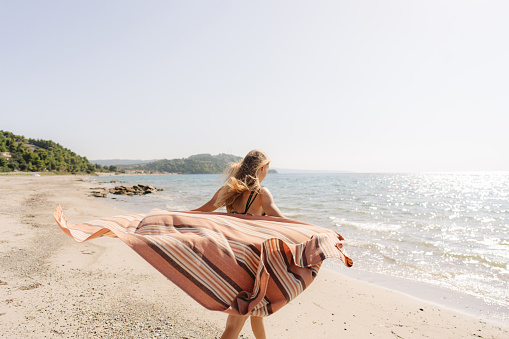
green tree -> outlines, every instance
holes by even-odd
[[[0,167],[7,167],[8,164],[8,160],[6,158],[0,157]]]
[[[66,171],[87,172],[91,173],[95,170],[95,166],[90,163],[86,157],[80,156],[68,149],[50,140],[32,139],[27,139],[23,136],[19,136],[7,131],[0,131],[0,151],[10,152],[12,157],[7,167],[11,170],[21,170],[36,171],[49,170]]]

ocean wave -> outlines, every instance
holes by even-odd
[[[453,260],[458,260],[466,264],[483,264],[489,267],[495,267],[500,268],[507,271],[509,267],[507,263],[495,260],[494,259],[481,254],[473,254],[451,253],[444,253],[444,258],[449,258]]]
[[[350,226],[360,230],[375,232],[394,232],[400,229],[402,226],[394,224],[376,223],[367,223],[355,222],[349,221],[343,218],[333,217],[329,217],[329,218],[335,226],[341,227],[342,226]]]
[[[349,247],[353,247],[362,248],[373,250],[381,250],[386,248],[387,247],[383,245],[378,243],[368,242],[363,241],[354,239],[347,239],[346,242]]]
[[[305,217],[307,217],[308,216],[302,213],[300,213],[296,212],[298,213],[285,212],[285,216],[291,219],[297,219]]]
[[[162,194],[160,195],[153,197],[161,200],[173,201],[177,200],[177,197],[173,195]]]

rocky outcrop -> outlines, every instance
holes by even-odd
[[[108,190],[102,187],[95,187],[93,188],[89,188],[93,191],[91,191],[91,195],[95,197],[101,197],[106,198],[108,193]]]
[[[117,186],[114,188],[109,189],[109,193],[121,195],[128,195],[132,196],[137,195],[143,195],[153,193],[158,191],[162,191],[162,189],[158,189],[152,186],[148,185],[137,184],[139,185],[129,186]]]
[[[124,185],[120,186],[116,186],[115,188],[108,188],[110,189],[104,188],[92,188],[91,195],[97,197],[107,197],[108,193],[119,195],[126,195],[131,196],[144,195],[152,193],[163,190],[164,189],[159,189],[149,185],[138,184],[133,186],[126,186]]]
[[[92,190],[91,195],[95,197],[99,197],[106,198],[108,193],[107,191],[103,189],[102,191],[93,191]]]

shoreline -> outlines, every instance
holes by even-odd
[[[355,266],[345,270],[342,263],[330,260],[325,262],[324,267],[341,274],[359,280],[369,282],[379,287],[387,288],[427,302],[472,316],[478,317],[498,323],[505,324],[509,319],[509,309],[495,302],[491,303],[481,297],[458,291],[452,289],[427,282],[423,282],[384,274],[358,270]],[[130,202],[119,200],[115,197],[111,195],[102,201],[109,205],[136,211],[142,214],[148,210],[143,208],[143,203],[137,204],[136,198],[128,199]],[[97,176],[86,180],[104,187],[109,187],[109,181],[102,181]]]
[[[335,265],[337,263],[329,264],[327,262],[323,265],[328,269],[352,279],[369,283],[380,288],[385,288],[397,292],[414,299],[456,312],[472,317],[476,317],[504,326],[509,318],[509,310],[500,305],[491,304],[486,301],[471,295],[426,283],[377,273],[355,270],[342,270],[339,264]]]
[[[80,244],[75,242],[60,230],[52,218],[53,209],[60,202],[70,222],[77,223],[100,217],[126,213],[96,198],[86,196],[95,182],[83,181],[84,176],[44,176],[38,177],[9,175],[0,177],[0,291],[0,319],[5,335],[11,338],[37,338],[43,336],[67,338],[90,336],[105,338],[121,336],[132,338],[145,338],[156,334],[173,338],[208,338],[219,337],[226,318],[225,314],[218,312],[207,312],[118,239],[100,238]],[[509,326],[478,318],[393,290],[328,269],[322,269],[314,283],[286,307],[267,318],[266,324],[269,337],[300,337],[320,335],[325,338],[336,338],[342,333],[348,337],[363,338],[392,338],[398,335],[405,338],[440,336],[449,338],[480,336],[484,338],[497,338],[509,336]],[[253,338],[250,328],[247,324],[242,332],[243,338]]]

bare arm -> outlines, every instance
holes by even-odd
[[[202,206],[198,208],[192,210],[192,211],[211,212],[215,211],[217,208],[215,205],[215,203],[219,194],[220,188],[209,201]]]
[[[263,211],[269,216],[285,217],[275,204],[272,195],[268,189],[264,187],[262,187],[261,192],[261,200]]]

